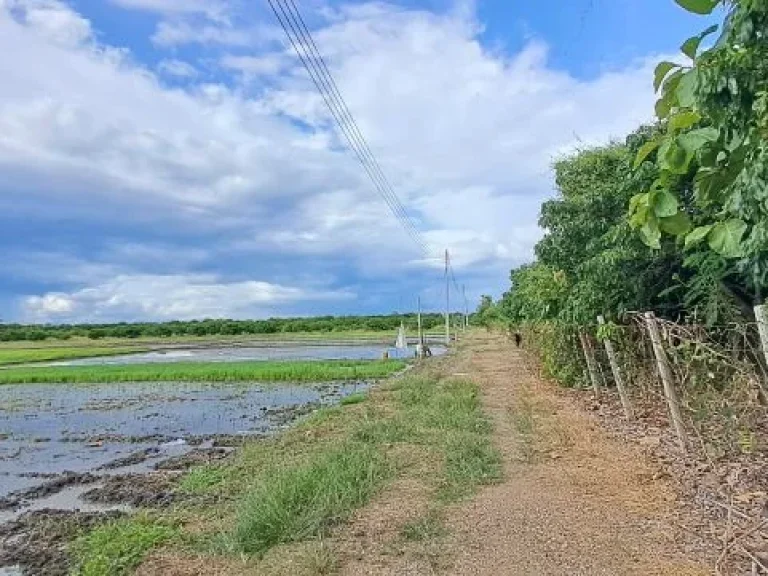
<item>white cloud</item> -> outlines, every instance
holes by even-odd
[[[158,70],[162,73],[172,76],[183,78],[192,78],[198,75],[197,69],[189,63],[181,60],[173,59],[164,59],[158,63]]]
[[[0,10],[5,5],[10,14],[16,17],[27,27],[49,41],[66,46],[77,46],[92,38],[92,31],[90,22],[71,10],[66,4],[58,0],[0,0]]]
[[[139,274],[135,275],[120,275],[110,280],[69,293],[58,292],[24,298],[23,307],[26,318],[32,321],[63,321],[74,318],[92,321],[123,319],[176,319],[213,318],[264,315],[282,305],[299,302],[336,300],[354,298],[354,294],[344,291],[319,291],[259,281],[224,282],[213,275],[157,275]]]
[[[288,58],[283,54],[270,54],[262,56],[244,56],[226,55],[221,59],[220,63],[223,68],[240,72],[249,77],[256,77],[266,75],[274,75],[278,74],[292,63],[292,59]]]
[[[260,47],[221,58],[222,72],[237,71],[245,84],[194,84],[185,90],[164,86],[153,74],[107,46],[95,44],[89,23],[61,2],[0,0],[0,53],[21,55],[0,62],[0,204],[61,212],[90,209],[92,218],[156,218],[166,229],[183,219],[206,231],[238,232],[238,248],[276,259],[282,254],[339,257],[367,275],[387,275],[419,259],[416,252],[352,157],[341,150],[327,110],[296,58],[286,49],[266,50],[275,40],[274,29],[237,27],[230,22],[199,22],[181,14],[180,3],[156,0],[117,0],[122,4],[178,16],[159,25],[154,41],[166,47],[190,42]],[[457,268],[465,274],[495,275],[503,286],[509,267],[527,259],[539,234],[536,224],[539,203],[553,193],[549,167],[553,159],[576,146],[622,136],[652,115],[651,61],[639,61],[587,81],[549,66],[546,46],[533,42],[514,55],[485,49],[478,36],[480,26],[465,9],[442,15],[379,4],[364,4],[332,12],[329,22],[314,34],[356,120],[394,186],[436,252],[446,246],[452,249]],[[33,15],[42,9],[56,12],[50,19]],[[160,69],[182,71],[169,60]],[[200,2],[187,5],[190,12],[202,10]],[[161,305],[145,312],[166,313]]]
[[[141,10],[169,15],[202,14],[214,20],[222,20],[229,10],[228,2],[221,0],[109,0],[114,4],[127,9]]]

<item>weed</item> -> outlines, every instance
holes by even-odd
[[[453,501],[459,500],[471,494],[479,486],[495,483],[502,478],[502,472],[501,459],[499,453],[493,446],[488,436],[479,434],[458,432],[451,434],[446,438],[444,446],[445,457],[444,470],[444,479],[439,492],[440,500]]]
[[[98,527],[73,542],[73,551],[76,563],[73,573],[74,576],[120,576],[131,572],[151,549],[174,537],[177,533],[177,528],[152,519],[146,515],[138,515],[128,519],[118,520]]]
[[[184,492],[195,494],[208,492],[211,488],[220,484],[226,479],[228,469],[220,466],[207,465],[191,469],[188,473],[183,476],[178,487]]]
[[[326,527],[345,518],[356,508],[367,502],[388,476],[390,467],[382,454],[374,447],[363,444],[349,443],[333,450],[320,453],[301,466],[283,469],[265,478],[245,497],[238,507],[236,525],[233,535],[234,547],[241,552],[260,555],[275,544],[299,541],[320,535]]]
[[[368,395],[364,393],[356,393],[343,397],[340,401],[340,405],[352,405],[361,403],[365,401]]]
[[[428,513],[403,525],[400,531],[401,538],[408,541],[423,541],[441,537],[447,534],[447,530],[444,525],[441,517],[436,510],[430,510]]]

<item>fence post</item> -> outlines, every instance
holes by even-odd
[[[612,343],[609,337],[605,337],[603,340],[604,345],[609,361],[611,369],[618,391],[623,409],[627,420],[632,420],[634,417],[633,410],[624,382]],[[603,315],[599,315],[597,319],[600,326],[606,325]]]
[[[758,305],[754,307],[755,315],[758,327],[759,335],[761,343],[761,347],[766,360],[766,364],[768,364],[768,305]]]
[[[657,363],[658,370],[663,383],[665,397],[668,405],[672,421],[682,450],[687,452],[687,435],[685,431],[683,420],[680,411],[680,403],[674,385],[672,373],[666,353],[663,347],[661,338],[655,316],[652,312],[646,312],[645,317],[652,344]]]
[[[596,362],[591,342],[586,334],[580,331],[579,336],[586,362],[590,378],[595,395],[600,395],[600,385]]]

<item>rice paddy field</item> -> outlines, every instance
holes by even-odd
[[[108,364],[88,366],[37,366],[12,367],[0,371],[0,384],[54,383],[59,384],[125,382],[166,382],[170,381],[199,382],[313,382],[383,378],[403,369],[405,365],[404,361],[394,360],[368,361],[331,360],[327,361],[268,361],[246,362],[179,362],[140,364]]]
[[[147,349],[140,346],[82,346],[64,346],[30,347],[22,348],[17,346],[11,347],[0,347],[0,366],[50,361],[75,359],[136,353]]]
[[[155,483],[175,481],[184,469],[230,457],[242,444],[275,437],[298,422],[328,408],[364,405],[370,391],[380,382],[406,371],[413,357],[413,350],[394,350],[394,334],[356,333],[321,335],[281,334],[268,338],[183,338],[176,342],[135,339],[89,341],[77,338],[0,344],[0,575],[41,574],[59,567],[60,558],[50,558],[41,572],[29,571],[27,561],[36,562],[41,552],[28,550],[26,561],[5,544],[2,527],[23,525],[24,519],[59,522],[58,518],[109,518],[116,514],[130,513],[167,494]],[[436,357],[447,350],[436,343],[432,349]],[[358,472],[354,466],[347,471],[353,478]],[[113,574],[111,569],[93,574]]]

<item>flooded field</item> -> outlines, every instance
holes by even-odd
[[[215,384],[167,382],[157,383],[80,385],[33,384],[0,386],[0,523],[28,509],[41,508],[73,507],[79,494],[77,485],[98,480],[89,475],[101,476],[132,473],[150,470],[163,460],[192,454],[223,455],[245,435],[264,434],[284,426],[299,416],[320,406],[338,402],[344,396],[367,389],[367,382],[308,385]],[[64,490],[58,484],[50,496],[39,491],[66,472],[74,473],[64,483],[75,485]]]
[[[385,351],[392,358],[409,357],[413,356],[413,349],[402,351],[382,345],[307,345],[235,346],[228,345],[181,349],[158,350],[140,353],[49,362],[44,365],[57,366],[89,366],[180,362],[227,362],[271,360],[371,360],[381,358]],[[439,355],[445,352],[445,347],[440,345],[431,346],[433,354]]]

